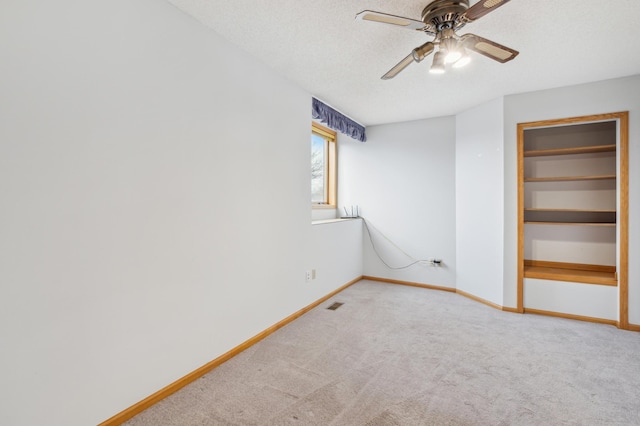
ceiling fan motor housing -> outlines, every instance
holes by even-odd
[[[432,25],[435,27],[438,33],[443,30],[447,29],[451,29],[455,30],[462,27],[465,23],[459,20],[459,17],[469,8],[469,0],[435,0],[428,5],[423,9],[421,19],[425,24]]]

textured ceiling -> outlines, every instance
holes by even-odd
[[[356,13],[367,9],[418,19],[428,1],[401,0],[168,0],[175,6],[199,20],[222,36],[259,59],[310,93],[365,125],[388,123],[454,114],[487,101],[506,95],[626,76],[640,73],[640,32],[636,26],[640,10],[640,0],[513,0],[460,30],[458,34],[473,33],[521,51],[510,63],[502,64],[472,52],[473,62],[465,68],[449,71],[443,75],[428,74],[431,58],[412,64],[394,79],[385,81],[379,78],[416,47],[431,39],[429,35],[397,27],[354,19]]]

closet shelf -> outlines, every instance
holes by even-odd
[[[571,266],[565,267],[561,263],[553,262],[539,262],[524,260],[524,277],[540,279],[602,285],[617,286],[617,280],[615,267],[610,267],[595,265],[584,265],[585,269],[580,269]]]
[[[572,181],[578,181],[601,180],[615,180],[617,175],[613,175],[605,175],[583,176],[568,176],[546,177],[536,177],[524,178],[524,182],[549,182]]]
[[[616,210],[602,209],[571,209],[549,208],[524,208],[524,224],[568,225],[597,226],[615,226],[617,221],[616,214]]]
[[[617,211],[614,209],[572,209],[550,208],[525,208],[524,211],[541,212],[567,212],[574,213],[572,212],[581,213],[614,213]]]
[[[615,227],[617,223],[603,222],[562,222],[540,221],[525,221],[524,224],[527,225],[555,225],[578,226],[592,226],[611,227]]]
[[[548,156],[557,155],[562,155],[581,154],[588,153],[611,152],[616,152],[616,144],[611,144],[609,145],[585,146],[578,147],[564,148],[560,148],[540,150],[534,150],[524,151],[524,157]]]

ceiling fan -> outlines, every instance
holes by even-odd
[[[433,41],[429,41],[416,48],[406,57],[385,74],[382,79],[391,79],[413,62],[421,62],[437,48],[430,71],[432,73],[445,73],[445,64],[452,64],[456,69],[465,65],[471,60],[465,49],[479,53],[498,62],[505,63],[515,58],[520,52],[473,34],[457,35],[455,31],[478,19],[508,2],[510,0],[481,0],[469,8],[469,0],[434,0],[425,7],[422,13],[421,21],[389,14],[368,10],[362,11],[356,15],[356,19],[383,23],[423,32],[435,37]]]

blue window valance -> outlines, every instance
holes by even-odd
[[[365,127],[347,117],[334,109],[323,103],[315,98],[312,98],[312,118],[318,119],[332,129],[338,131],[359,141],[366,142]]]

